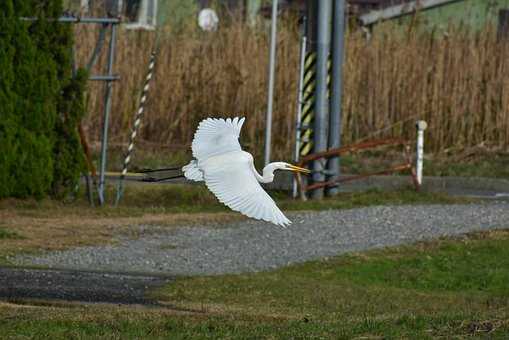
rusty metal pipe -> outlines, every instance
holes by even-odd
[[[392,168],[385,170],[377,172],[372,173],[353,176],[348,177],[326,182],[315,183],[304,188],[304,191],[308,191],[336,184],[366,178],[371,176],[382,175],[386,175],[391,173],[396,172],[407,170],[412,168],[411,164],[406,163],[406,164],[397,165]]]
[[[302,166],[309,162],[322,158],[327,158],[344,154],[349,152],[353,152],[374,147],[388,145],[404,145],[408,143],[406,140],[394,138],[395,139],[374,140],[351,145],[344,146],[339,148],[329,150],[312,154],[302,158],[299,163],[299,166]]]

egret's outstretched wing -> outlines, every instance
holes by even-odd
[[[205,165],[205,182],[210,191],[223,203],[232,209],[250,217],[267,221],[284,227],[291,223],[280,210],[276,205],[272,198],[265,192],[255,177],[253,171],[254,167],[252,157],[246,157],[244,152],[240,151],[239,152],[223,156],[214,157],[214,162]],[[225,161],[220,159],[225,157]]]
[[[240,151],[241,147],[238,140],[245,118],[223,119],[209,118],[201,121],[194,136],[192,146],[193,156],[200,161],[202,161],[210,157],[233,151]]]

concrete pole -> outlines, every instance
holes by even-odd
[[[307,38],[307,42],[306,51],[308,53],[312,52],[316,52],[317,32],[318,3],[318,1],[314,0],[307,0],[306,7],[306,21],[304,24],[305,34]]]
[[[329,108],[327,80],[328,76],[328,61],[330,53],[331,33],[332,0],[320,0],[318,4],[317,37],[316,90],[314,130],[314,153],[327,150],[328,132],[328,120]],[[313,182],[322,182],[325,180],[324,169],[324,160],[318,160],[313,162]],[[323,198],[324,189],[317,189],[312,192],[312,198],[317,199]]]
[[[424,131],[425,131],[427,127],[427,123],[424,121],[418,121],[416,124],[417,131],[417,135],[416,164],[417,181],[420,187],[422,185],[423,171],[423,159],[424,151],[423,153],[424,141]]]
[[[345,0],[334,0],[333,18],[332,53],[332,85],[330,102],[329,137],[329,141],[328,145],[329,149],[341,147],[341,116],[343,67],[344,53],[345,25]],[[329,159],[327,166],[328,172],[327,181],[334,180],[340,177],[340,157],[334,157]],[[338,193],[338,187],[334,186],[326,189],[327,196],[331,196]]]
[[[269,72],[268,99],[267,107],[266,120],[265,143],[265,150],[264,154],[265,166],[270,162],[271,154],[271,141],[272,119],[273,108],[274,86],[275,73],[276,51],[277,27],[277,20],[278,0],[273,0],[272,7],[271,34],[270,54],[269,59]]]

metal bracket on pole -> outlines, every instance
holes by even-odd
[[[63,23],[74,23],[95,24],[117,24],[121,23],[121,19],[117,17],[101,18],[88,17],[70,16],[64,16],[54,19],[46,19],[52,21],[57,21]],[[35,21],[39,18],[32,17],[22,17],[21,20],[30,21]]]
[[[108,26],[107,24],[102,24],[102,26],[100,29],[96,45],[88,63],[86,67],[86,68],[90,73],[90,71],[95,64],[97,60],[98,56],[101,52],[103,47],[106,34],[106,30]]]
[[[89,80],[94,81],[115,81],[120,80],[120,76],[118,75],[93,75],[89,77]]]

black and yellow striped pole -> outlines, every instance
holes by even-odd
[[[299,153],[300,157],[308,156],[313,150],[313,127],[315,111],[314,113],[316,82],[316,52],[311,52],[306,54],[304,65],[304,73],[302,90],[301,111],[302,112],[299,127],[301,132]],[[327,99],[331,95],[329,90],[331,81],[330,73],[331,65],[331,61],[329,58],[327,65],[328,74],[327,79]]]
[[[309,0],[307,6],[307,12],[303,22],[303,35],[301,43],[300,58],[298,103],[297,107],[296,140],[294,160],[297,162],[302,158],[312,153],[313,149],[315,105],[316,73],[316,63],[317,59],[316,50],[316,13],[318,6],[316,2]],[[294,180],[293,192],[293,196],[297,197],[297,184]]]
[[[314,108],[316,81],[316,52],[311,52],[306,54],[303,65],[304,70],[301,89],[299,96],[299,103],[298,126],[300,133],[297,138],[299,149],[299,157],[296,158],[296,162],[301,158],[306,156],[313,151],[313,134]],[[330,74],[327,78],[327,87],[330,88],[331,79]],[[330,73],[331,65],[331,60],[329,60],[327,66],[329,74]],[[330,90],[327,90],[327,97],[329,97]]]
[[[311,153],[313,146],[313,132],[314,110],[316,79],[316,52],[311,52],[306,54],[304,64],[304,71],[302,91],[301,111],[301,115],[299,127],[301,132],[300,137],[299,154],[301,158]]]

